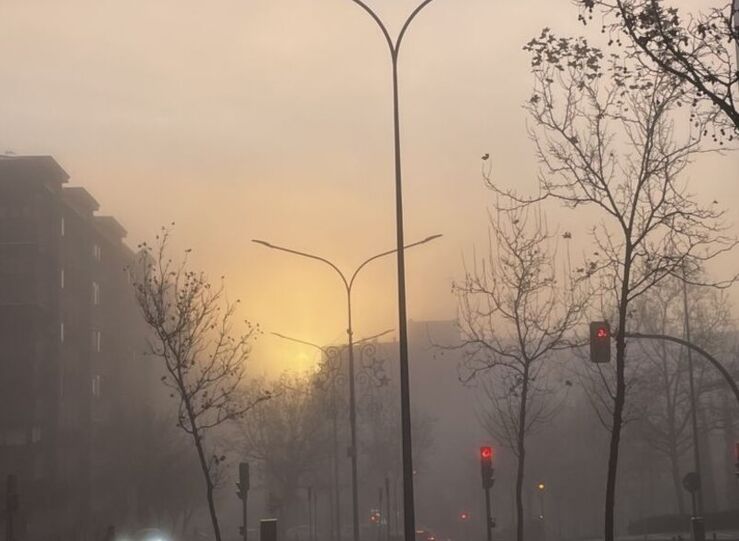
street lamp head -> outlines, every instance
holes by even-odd
[[[537,486],[538,490],[542,491],[546,488],[545,487],[544,483],[539,483]]]
[[[263,240],[253,239],[252,238],[252,242],[255,243],[265,246],[269,248],[273,248],[275,247],[271,244]]]
[[[422,241],[420,242],[425,243],[434,240],[443,236],[442,234],[436,234],[427,237]]]

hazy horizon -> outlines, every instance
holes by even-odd
[[[127,2],[69,0],[65,2],[7,0],[0,5],[0,47],[9,52],[0,59],[0,152],[52,155],[71,176],[70,185],[85,186],[101,204],[101,214],[113,214],[129,232],[129,245],[153,238],[160,226],[175,221],[175,247],[194,249],[194,263],[215,278],[225,274],[230,295],[242,299],[242,314],[266,330],[254,354],[257,366],[272,373],[288,368],[306,368],[317,359],[311,348],[287,344],[268,334],[272,331],[322,344],[343,340],[345,326],[344,293],[338,278],[324,265],[268,250],[249,241],[256,238],[330,258],[349,274],[366,257],[395,247],[395,235],[390,68],[387,47],[371,19],[349,0],[304,1],[268,0],[201,4],[193,1]],[[536,186],[537,164],[526,131],[526,114],[520,107],[530,93],[529,57],[520,47],[547,25],[562,34],[598,33],[595,27],[583,30],[571,2],[437,0],[417,18],[404,43],[400,66],[406,239],[409,243],[440,232],[444,237],[407,253],[408,317],[415,320],[453,320],[456,306],[450,281],[463,275],[463,259],[487,244],[487,211],[491,198],[480,176],[480,156],[489,151],[497,180],[525,191]],[[397,327],[395,260],[391,257],[371,264],[358,279],[354,299],[355,333],[359,338]],[[729,209],[729,220],[738,225],[739,159],[727,155],[706,157],[690,169],[690,189],[706,200],[717,199]],[[418,1],[373,2],[394,31]],[[571,231],[585,247],[587,234],[574,214],[561,211],[548,213],[549,224]],[[702,3],[686,0],[677,4],[694,8]]]

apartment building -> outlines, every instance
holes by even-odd
[[[125,269],[135,254],[125,245],[126,230],[114,217],[98,215],[99,204],[84,187],[68,187],[69,174],[50,156],[0,156],[0,480],[14,474],[18,480],[20,506],[16,521],[23,540],[84,539],[109,523],[120,522],[133,506],[136,484],[131,481],[137,470],[135,449],[145,438],[142,420],[148,418],[151,405],[151,363],[143,357],[145,332]]]

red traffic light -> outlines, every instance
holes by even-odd
[[[605,363],[610,362],[611,356],[611,337],[612,337],[610,325],[607,321],[590,322],[590,358],[591,362],[600,363]]]
[[[493,448],[489,446],[482,446],[480,449],[480,459],[482,479],[483,488],[487,489],[492,487],[494,482],[493,454]]]

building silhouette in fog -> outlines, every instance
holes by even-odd
[[[121,501],[136,499],[130,477],[135,469],[132,443],[141,437],[139,424],[148,406],[145,389],[150,379],[140,354],[143,350],[143,330],[124,268],[135,254],[123,243],[127,231],[114,217],[97,215],[99,204],[83,187],[66,187],[69,176],[51,156],[0,156],[0,473],[3,485],[8,474],[18,476],[21,507],[19,519],[27,539],[80,539],[115,520]]]

